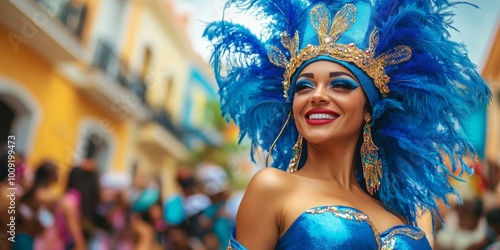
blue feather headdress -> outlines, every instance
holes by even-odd
[[[233,119],[240,129],[240,138],[249,137],[253,151],[257,148],[268,150],[283,129],[271,153],[274,167],[285,170],[292,155],[292,147],[298,139],[298,133],[293,119],[284,125],[292,108],[293,75],[306,64],[324,55],[306,59],[291,67],[292,59],[310,44],[320,48],[323,41],[316,31],[323,23],[316,16],[327,16],[326,27],[320,28],[327,31],[334,22],[342,29],[340,33],[331,28],[334,38],[331,45],[348,49],[354,45],[360,54],[366,49],[371,61],[381,57],[383,70],[375,73],[361,61],[346,60],[343,54],[321,52],[350,69],[360,80],[371,106],[373,140],[378,147],[383,169],[380,189],[374,196],[382,201],[386,208],[404,216],[411,223],[415,225],[419,210],[427,210],[440,218],[436,200],[443,200],[447,205],[447,194],[459,195],[450,184],[448,177],[473,172],[467,160],[475,157],[475,151],[465,136],[464,123],[474,110],[488,103],[491,92],[469,59],[464,45],[451,41],[447,29],[451,27],[453,14],[449,10],[456,3],[445,0],[414,1],[410,0],[322,0],[229,0],[228,5],[232,4],[243,11],[249,11],[257,17],[265,17],[268,22],[262,34],[256,35],[241,25],[223,20],[209,24],[204,35],[214,44],[211,61],[219,87],[222,114],[228,119]],[[357,9],[358,16],[344,15],[339,22],[334,21],[336,14],[345,12],[346,5]],[[347,27],[340,27],[349,20],[353,22]],[[311,10],[320,5],[318,14]],[[380,82],[389,89],[382,91]],[[360,183],[365,183],[361,174]]]

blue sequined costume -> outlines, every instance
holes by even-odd
[[[368,216],[357,209],[346,206],[318,206],[306,211],[299,216],[285,233],[278,241],[276,247],[277,250],[284,250],[327,249],[396,249],[400,250],[411,249],[417,249],[421,250],[432,249],[423,231],[416,227],[409,225],[397,225],[383,232],[378,232]],[[241,250],[246,248],[235,240],[235,233],[233,229],[229,249]]]

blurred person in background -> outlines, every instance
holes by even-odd
[[[486,220],[483,215],[483,206],[481,198],[468,197],[463,200],[463,205],[458,205],[451,211],[450,211],[445,219],[445,226],[443,231],[438,231],[437,233],[435,249],[448,249],[452,250],[477,249],[482,249],[488,244],[484,240],[487,236],[487,225]]]
[[[197,215],[203,210],[210,206],[211,202],[210,198],[200,190],[200,186],[195,177],[192,169],[188,167],[183,168],[179,169],[176,179],[181,188],[181,193],[183,200],[183,211],[184,209],[186,219],[183,221],[189,224],[192,219],[192,217]],[[190,224],[186,226],[191,227]]]
[[[86,158],[79,167],[73,167],[69,173],[66,190],[60,200],[55,212],[56,218],[56,224],[62,243],[62,249],[74,249],[76,250],[87,249],[87,241],[91,238],[95,224],[103,222],[97,218],[97,207],[99,203],[99,175],[96,171],[96,164],[94,159],[90,158]]]
[[[26,249],[34,249],[35,236],[38,236],[42,234],[46,228],[50,228],[54,224],[54,219],[52,215],[46,208],[50,206],[56,201],[56,193],[54,189],[58,180],[58,167],[53,161],[45,161],[36,169],[33,184],[21,198],[16,211],[16,240],[13,244],[13,249],[25,250]]]
[[[132,235],[130,227],[130,205],[125,193],[130,186],[131,180],[129,175],[122,173],[108,172],[101,176],[99,181],[100,187],[100,202],[97,208],[97,215],[106,223],[101,223],[99,227],[95,227],[93,237],[89,243],[89,249],[95,250],[106,249],[116,249],[125,250],[133,248]]]
[[[195,179],[194,173],[192,168],[188,166],[183,166],[178,169],[176,176],[176,181],[180,188],[180,193],[172,195],[166,199],[164,209],[165,218],[169,226],[169,233],[175,249],[205,249],[199,237],[202,230],[199,223],[199,219],[203,210],[210,206],[211,202],[209,197],[201,192],[199,183]]]
[[[167,228],[166,223],[163,219],[163,211],[160,197],[160,193],[157,186],[151,185],[143,190],[133,202],[132,205],[132,212],[131,225],[134,236],[134,249],[139,250],[149,250],[164,249],[162,246],[169,248],[170,243],[166,233]]]
[[[29,189],[30,189],[33,184],[34,178],[34,170],[30,167],[28,166],[27,162],[26,155],[22,153],[16,153],[15,157],[16,159],[16,182],[18,190],[20,195],[22,195]]]
[[[491,230],[491,234],[489,239],[489,243],[491,243],[484,249],[489,250],[500,250],[500,207],[496,207],[488,212],[487,214],[486,212],[486,219]]]
[[[484,165],[487,166],[487,189],[486,193],[484,197],[485,201],[485,206],[486,210],[490,210],[490,209],[500,207],[500,166],[499,161],[500,163],[500,158],[496,160],[490,160]]]
[[[211,199],[211,205],[202,211],[199,218],[200,230],[201,228],[200,237],[205,247],[210,250],[226,249],[228,245],[231,228],[234,224],[234,220],[226,209],[226,204],[231,193],[228,187],[228,179],[226,171],[222,167],[211,164],[205,164],[197,169],[196,176],[197,180],[199,181],[204,193]]]
[[[132,185],[127,191],[127,199],[130,201],[135,201],[141,194],[151,183],[151,178],[144,173],[140,172],[134,175],[132,181]]]

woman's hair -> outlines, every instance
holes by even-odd
[[[34,179],[33,186],[44,186],[44,187],[52,184],[58,181],[58,174],[59,170],[57,165],[54,161],[47,160],[42,163],[37,169],[35,173]]]
[[[44,188],[50,186],[58,181],[58,174],[59,170],[57,164],[54,162],[49,160],[45,160],[36,169],[34,178],[33,183],[30,189],[25,193],[21,199],[23,201],[27,200],[32,199],[35,192],[38,188]]]
[[[81,185],[81,178],[80,178],[82,174],[81,175],[82,170],[81,169],[77,167],[73,167],[70,171],[68,176],[66,189],[68,190],[72,188],[78,190]]]
[[[67,189],[75,189],[80,193],[81,197],[81,206],[82,212],[85,217],[93,222],[96,214],[96,209],[98,205],[100,200],[99,189],[99,174],[94,170],[83,170],[78,167],[73,167],[70,172],[68,178],[67,185]]]

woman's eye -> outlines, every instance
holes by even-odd
[[[351,79],[345,78],[335,78],[330,82],[330,86],[333,88],[340,88],[344,89],[353,90],[359,87],[361,85],[355,81]]]
[[[314,84],[312,82],[305,80],[300,80],[296,82],[295,92],[299,92],[307,89],[311,89],[314,88]]]
[[[309,86],[305,85],[301,85],[296,87],[296,92],[306,89],[311,88]]]

